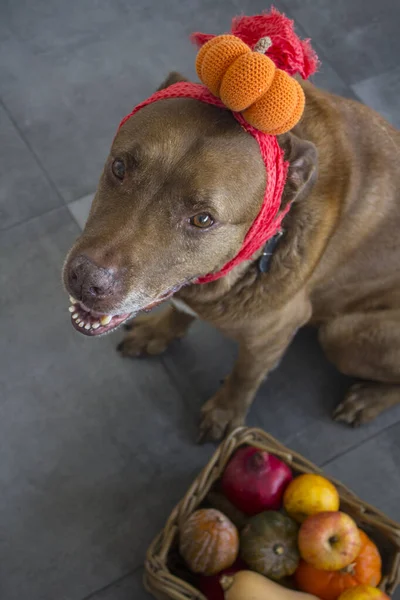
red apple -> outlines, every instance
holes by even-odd
[[[328,511],[309,516],[302,524],[299,532],[298,543],[300,554],[305,561],[317,569],[333,571],[342,569],[352,563],[359,554],[361,547],[361,540],[357,525],[349,515],[339,511]]]

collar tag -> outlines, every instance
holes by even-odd
[[[261,273],[265,273],[269,272],[271,259],[280,240],[284,233],[281,229],[280,231],[267,241],[263,249],[262,255],[259,259],[258,264],[258,268]]]

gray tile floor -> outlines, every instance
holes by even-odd
[[[148,598],[141,585],[141,570],[147,545],[213,448],[194,446],[198,411],[230,367],[236,348],[205,324],[197,323],[184,341],[163,358],[133,362],[121,360],[113,350],[121,333],[96,341],[77,335],[70,326],[66,298],[61,285],[60,271],[64,255],[83,225],[100,170],[120,117],[153,91],[172,67],[193,76],[194,54],[185,36],[193,30],[219,33],[227,29],[232,16],[241,12],[253,14],[268,7],[262,0],[168,0],[114,0],[0,0],[0,391],[0,482],[0,600],[120,600]],[[261,388],[248,422],[263,427],[319,464],[391,516],[400,521],[400,406],[357,432],[331,422],[330,413],[349,383],[325,361],[312,331],[305,330],[295,340],[280,367]],[[315,82],[340,94],[359,97],[400,127],[399,4],[392,0],[335,0],[280,0],[274,4],[295,18],[303,35],[311,36],[324,64]]]

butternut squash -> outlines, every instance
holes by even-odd
[[[241,571],[231,576],[222,576],[220,582],[225,594],[225,600],[318,600],[316,596],[305,593],[287,589],[272,581],[262,575],[252,571]]]

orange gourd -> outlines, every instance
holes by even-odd
[[[236,527],[223,513],[214,509],[199,509],[192,514],[183,525],[180,532],[179,549],[181,555],[192,572],[208,576],[214,575],[232,566],[238,556],[239,546],[239,535]]]
[[[228,108],[236,112],[241,112],[248,108],[266,94],[271,87],[277,70],[273,62],[266,56],[258,52],[247,51],[236,59],[225,72],[223,76],[220,88],[220,95],[221,99]]]
[[[305,103],[305,98],[304,93],[299,83],[282,70],[277,69],[274,79],[268,93],[264,94],[261,98],[244,111],[243,115],[247,122],[256,128],[273,135],[283,134],[293,128],[298,122],[303,114]]]
[[[375,544],[364,532],[360,530],[361,544],[361,549],[359,555],[353,563],[344,569],[337,571],[328,571],[318,570],[302,560],[295,574],[295,579],[297,586],[300,590],[314,595],[318,597],[322,600],[337,600],[340,595],[346,590],[359,585],[364,584],[374,587],[378,585],[381,579],[381,558],[378,550]]]
[[[300,119],[304,110],[305,100],[304,93],[299,83],[285,72],[277,68],[271,59],[264,54],[271,42],[269,38],[263,38],[256,44],[254,51],[238,37],[231,35],[223,35],[212,38],[199,51],[196,61],[196,70],[200,79],[231,111],[242,112],[247,122],[266,134],[277,135],[289,131]]]

